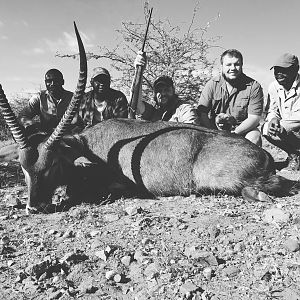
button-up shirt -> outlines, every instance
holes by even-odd
[[[80,106],[79,113],[80,118],[83,120],[84,126],[91,126],[96,124],[104,120],[115,118],[128,118],[128,103],[125,95],[120,91],[110,88],[107,93],[103,102],[102,106],[96,106],[94,99],[94,94],[93,90],[86,93],[83,98],[82,102]]]
[[[275,117],[279,119],[283,127],[288,131],[300,128],[300,76],[298,73],[292,86],[288,92],[276,81],[272,82],[269,87],[268,94],[268,98],[269,108],[267,116],[267,121],[269,121]]]
[[[26,127],[35,123],[33,119],[35,116],[39,116],[41,129],[47,132],[51,133],[58,124],[65,112],[72,98],[73,93],[64,89],[61,99],[54,99],[48,91],[49,90],[41,90],[38,94],[31,97],[28,103],[27,107],[22,110],[19,116],[21,123]],[[78,117],[79,116],[75,115],[72,121],[72,126],[78,125]]]
[[[220,75],[213,78],[206,84],[201,94],[198,106],[199,112],[203,111],[210,112],[211,117],[214,121],[215,116],[220,113],[226,113],[232,116],[237,120],[237,124],[239,124],[247,118],[249,114],[261,116],[263,109],[263,92],[259,83],[246,75],[242,74],[238,84],[234,87],[230,93],[228,92],[225,79]]]

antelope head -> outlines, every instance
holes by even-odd
[[[19,148],[19,160],[25,176],[25,180],[28,188],[28,198],[26,207],[27,213],[39,210],[50,203],[53,191],[61,172],[59,172],[63,166],[59,161],[59,156],[56,148],[67,129],[77,111],[85,89],[87,77],[87,63],[85,50],[80,36],[75,23],[74,26],[79,49],[80,65],[79,77],[75,93],[68,107],[59,123],[49,138],[37,145],[31,144],[24,132],[23,128],[18,122],[16,117],[9,104],[1,85],[0,86],[0,107],[4,118]]]

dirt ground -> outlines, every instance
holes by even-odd
[[[18,162],[0,164],[1,189],[0,195],[0,299],[126,299],[130,300],[163,299],[199,299],[203,300],[232,299],[274,299],[295,300],[300,298],[300,210],[299,195],[273,199],[273,202],[245,202],[242,198],[225,195],[210,195],[199,197],[167,197],[155,200],[122,199],[113,203],[95,204],[82,204],[62,212],[26,216],[24,207],[27,195],[23,177]],[[267,145],[263,146],[279,160],[285,160],[285,155]],[[281,171],[282,175],[294,180],[299,180],[300,172]],[[65,191],[63,187],[56,191],[53,201],[59,201],[65,197]]]

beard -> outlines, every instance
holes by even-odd
[[[237,87],[239,85],[241,78],[242,73],[241,73],[237,76],[238,77],[234,79],[228,78],[222,71],[222,76],[226,82],[227,81],[232,87]]]

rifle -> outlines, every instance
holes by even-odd
[[[137,106],[139,94],[139,92],[142,80],[143,73],[142,66],[137,66],[136,70],[135,71],[134,80],[131,89],[129,107],[129,118],[131,119],[135,119],[135,117]],[[143,41],[143,43],[141,51],[144,52],[145,45],[147,37],[149,27],[153,8],[151,8],[149,14],[146,30]]]

